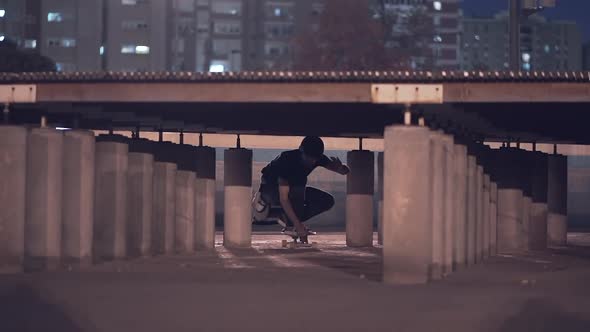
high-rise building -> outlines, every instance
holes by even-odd
[[[443,0],[439,1],[429,0],[383,0],[385,15],[391,15],[393,21],[390,47],[407,47],[403,45],[399,45],[397,41],[404,37],[409,38],[415,43],[412,47],[421,48],[417,53],[422,54],[412,54],[411,64],[414,69],[459,69],[459,60],[461,23],[462,11],[460,7],[461,0]]]
[[[590,71],[590,42],[587,42],[583,47],[583,70],[588,71]]]
[[[581,34],[575,22],[567,21],[549,21],[539,15],[533,15],[521,25],[521,41],[522,70],[582,70],[582,63]],[[508,14],[504,12],[490,18],[465,18],[463,22],[463,32],[461,44],[462,50],[462,68],[466,70],[505,70],[509,68],[509,46],[508,31],[509,25]]]
[[[29,0],[25,1],[5,0],[0,0],[0,41],[9,39],[15,42],[18,46],[31,51],[38,51],[38,41],[40,37],[40,28],[39,21],[41,0]]]

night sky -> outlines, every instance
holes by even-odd
[[[554,8],[545,10],[543,14],[546,17],[552,19],[563,19],[576,21],[580,27],[585,41],[590,40],[590,20],[587,19],[590,12],[590,0],[557,0],[557,6]],[[509,1],[507,0],[463,0],[463,5],[465,16],[477,15],[481,16],[492,15],[502,10],[507,10]]]

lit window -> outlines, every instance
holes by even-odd
[[[522,57],[523,62],[528,63],[529,63],[531,59],[531,55],[528,53],[524,53],[523,52]]]
[[[135,47],[135,53],[138,54],[149,54],[150,52],[150,47],[141,45],[139,45]]]
[[[531,69],[531,64],[529,63],[524,63],[523,65],[523,69],[526,71],[530,71]]]
[[[0,35],[0,42],[5,40],[5,36],[4,35]]]
[[[105,47],[103,46],[102,45],[99,49],[99,53],[100,55],[104,55]]]
[[[546,44],[544,47],[544,52],[546,53],[550,53],[551,49],[549,45]]]
[[[124,54],[131,54],[135,53],[135,45],[123,45],[121,49],[121,53]]]
[[[442,9],[442,2],[440,1],[435,1],[434,0],[433,5],[434,10],[439,11],[443,10]]]
[[[474,39],[478,41],[481,39],[479,35],[474,35]]]
[[[282,13],[280,8],[275,8],[274,11],[274,15],[278,17],[281,16]]]
[[[216,73],[220,73],[225,71],[225,69],[224,65],[220,64],[211,64],[209,70],[209,72]]]
[[[49,12],[47,16],[48,23],[49,22],[62,22],[63,20],[63,15],[62,13],[54,12]]]
[[[24,41],[24,48],[35,49],[37,46],[37,41],[34,39],[28,39]]]
[[[3,17],[5,17],[6,13],[6,10],[2,9],[0,9],[0,18]]]
[[[439,35],[435,35],[437,36],[434,36],[433,40],[438,43],[442,42],[442,37]]]
[[[74,39],[69,38],[65,38],[61,40],[61,46],[67,48],[76,47],[76,40]]]
[[[122,5],[137,5],[137,0],[123,0],[121,1]]]

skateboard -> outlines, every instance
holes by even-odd
[[[307,236],[301,237],[296,235],[284,234],[292,239],[292,241],[286,240],[282,240],[282,247],[284,248],[288,248],[292,249],[297,248],[311,248],[315,246],[314,242],[310,243],[309,240],[309,236],[312,236],[317,234],[314,232],[310,232]]]

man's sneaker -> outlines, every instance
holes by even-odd
[[[284,227],[281,233],[286,235],[294,237],[298,236],[298,234],[294,227]]]

